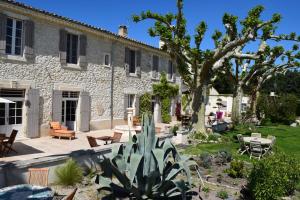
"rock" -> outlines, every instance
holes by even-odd
[[[298,124],[296,125],[300,125],[300,120],[296,120],[295,122]]]
[[[292,127],[297,127],[297,123],[295,122],[290,125]]]

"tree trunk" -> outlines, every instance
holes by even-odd
[[[207,97],[208,89],[208,85],[206,84],[202,87],[198,87],[193,91],[192,98],[192,125],[195,130],[200,132],[206,134],[205,119],[205,108]]]
[[[253,96],[251,100],[251,108],[252,114],[256,116],[257,105],[257,101],[260,95],[260,92],[257,90]]]
[[[240,122],[241,116],[241,108],[243,93],[242,88],[239,83],[236,89],[236,90],[233,95],[232,110],[232,114],[231,118],[233,123],[236,124],[238,124]]]

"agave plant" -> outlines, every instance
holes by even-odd
[[[123,197],[135,199],[187,199],[194,193],[190,191],[191,185],[191,172],[190,167],[198,167],[195,161],[186,156],[181,156],[169,139],[160,142],[158,138],[155,134],[155,128],[153,119],[145,115],[142,124],[142,132],[139,134],[130,137],[129,142],[112,147],[112,153],[111,158],[104,157],[100,164],[104,173],[97,175],[96,182],[99,186],[98,192],[100,193],[103,190],[109,191],[107,195],[112,199]]]

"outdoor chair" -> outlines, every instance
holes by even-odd
[[[107,145],[108,141],[111,141],[111,143],[115,143],[120,142],[122,135],[122,133],[121,132],[117,132],[115,131],[113,136],[112,137],[110,136],[104,136],[96,138],[96,139],[100,140],[105,141],[105,145],[106,143]]]
[[[133,116],[133,126],[140,126],[141,122],[140,124],[140,118],[137,116]]]
[[[256,141],[250,141],[250,160],[253,157],[260,159],[262,157],[263,153],[263,149],[261,143],[262,142]]]
[[[238,153],[240,153],[242,155],[246,152],[250,153],[249,152],[249,146],[245,144],[243,137],[241,134],[238,134],[237,136],[238,142],[239,140],[240,147],[238,151]]]
[[[67,196],[63,199],[65,200],[73,200],[73,199],[78,188],[76,188],[71,192],[73,193],[71,193]]]
[[[261,138],[261,133],[251,133],[251,137],[254,137]]]
[[[28,179],[28,183],[32,185],[44,186],[47,187],[48,185],[48,179],[49,169],[47,168],[29,168],[28,170],[29,174]]]
[[[276,141],[276,137],[274,136],[269,135],[268,134],[267,139],[270,139],[271,140],[271,144],[264,148],[264,154],[262,155],[265,155],[269,153],[272,153],[272,150],[274,145]]]
[[[70,140],[75,138],[75,131],[70,130],[69,131],[67,127],[62,125],[58,122],[50,122],[50,128],[49,135],[54,137],[58,137],[60,139],[63,137],[69,138]]]
[[[11,135],[9,137],[8,141],[4,141],[3,144],[4,149],[3,150],[3,154],[7,153],[5,154],[7,154],[11,152],[12,151],[16,153],[18,152],[12,148],[13,145],[18,132],[18,130],[13,129]]]
[[[101,146],[97,144],[96,138],[95,138],[91,136],[87,136],[87,139],[91,148]]]

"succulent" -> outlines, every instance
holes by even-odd
[[[146,199],[189,199],[194,192],[190,192],[191,184],[191,172],[190,167],[193,166],[198,170],[196,162],[188,157],[179,155],[179,153],[169,139],[160,142],[158,138],[155,134],[155,128],[153,120],[148,115],[144,115],[142,122],[143,129],[141,133],[133,136],[129,135],[129,142],[112,147],[112,154],[110,158],[103,156],[103,159],[100,163],[103,171],[102,174],[97,175],[96,182],[100,186],[98,190],[99,194],[102,190],[108,191],[107,197],[112,199],[121,198]],[[180,174],[181,179],[177,178]]]

